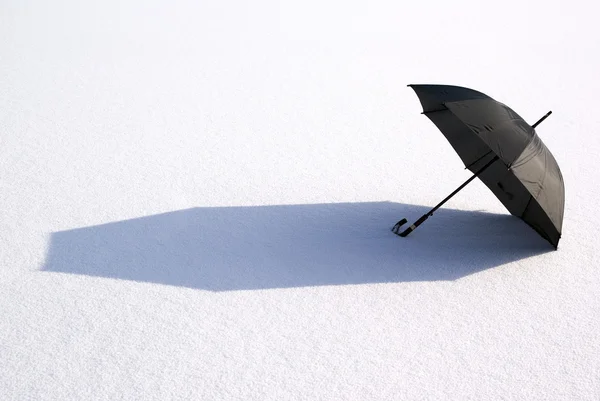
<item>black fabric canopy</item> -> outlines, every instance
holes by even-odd
[[[564,184],[561,172],[554,157],[536,133],[535,127],[542,119],[532,126],[509,107],[480,92],[462,87],[446,85],[409,85],[416,93],[423,108],[423,112],[438,128],[447,139],[467,168],[474,172],[512,214],[522,219],[556,248],[561,237],[564,209]],[[417,226],[413,225],[411,231]]]

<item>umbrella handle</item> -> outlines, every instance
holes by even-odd
[[[433,214],[431,211],[426,214],[422,216],[416,221],[408,228],[402,232],[400,233],[398,232],[401,226],[407,222],[407,218],[404,218],[397,223],[396,224],[392,230],[394,233],[402,237],[406,237],[409,234],[421,224],[430,216]]]

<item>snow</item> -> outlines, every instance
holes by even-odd
[[[5,0],[0,9],[0,400],[198,400],[352,400],[409,399],[598,400],[600,396],[600,236],[596,216],[600,118],[594,111],[600,65],[594,5],[589,2],[506,1],[492,5],[481,2],[280,2],[205,1],[53,2]],[[438,83],[468,86],[506,103],[532,124],[551,109],[554,113],[536,129],[558,161],[565,179],[566,201],[563,235],[557,252],[521,221],[511,216],[480,181],[474,181],[406,239],[389,232],[399,218],[416,219],[471,176],[441,134],[422,112],[410,83]]]

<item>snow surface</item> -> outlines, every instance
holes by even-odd
[[[600,234],[597,216],[600,144],[597,96],[600,91],[600,45],[594,1],[437,1],[301,2],[185,1],[3,1],[0,11],[0,400],[600,400]],[[391,234],[390,227],[401,218],[416,219],[471,175],[432,123],[424,116],[410,83],[441,83],[472,87],[510,105],[531,124],[551,109],[553,113],[537,130],[560,164],[567,188],[563,236],[557,252],[519,220],[511,216],[479,180],[473,182],[406,239]]]

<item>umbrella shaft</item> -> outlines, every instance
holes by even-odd
[[[474,175],[467,180],[437,205],[426,214],[430,216],[439,208],[457,193],[461,190],[473,180],[477,177],[485,170],[489,167],[496,161],[499,159],[499,155],[494,157],[488,163],[474,173]]]
[[[428,212],[422,216],[412,225],[401,233],[398,233],[396,227],[394,228],[396,233],[401,236],[404,237],[412,232],[439,208],[446,202],[478,176],[500,158],[496,155],[487,163],[481,168],[474,173],[474,175],[467,180],[437,205]],[[397,222],[397,227],[407,220],[404,220],[398,223]]]

